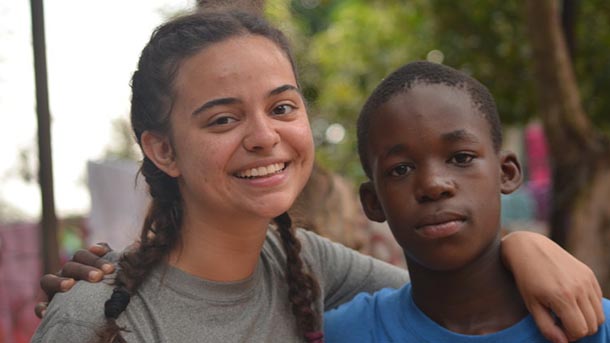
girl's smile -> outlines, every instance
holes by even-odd
[[[286,56],[274,43],[263,37],[251,35],[237,37],[215,44],[213,49],[204,49],[183,61],[176,77],[175,88],[176,98],[171,116],[171,140],[174,153],[173,176],[178,178],[186,209],[185,213],[209,222],[209,218],[228,218],[232,221],[255,217],[264,222],[288,210],[309,178],[313,162],[313,143],[305,106],[297,85],[292,67]]]

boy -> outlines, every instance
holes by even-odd
[[[361,201],[368,219],[380,222],[387,220],[394,236],[403,249],[409,268],[411,283],[397,290],[386,289],[374,294],[361,294],[351,302],[325,314],[326,342],[529,342],[547,342],[537,329],[522,300],[510,274],[503,265],[500,255],[500,194],[509,194],[520,186],[522,179],[521,167],[514,153],[500,150],[502,142],[501,125],[493,97],[484,86],[467,75],[445,66],[426,62],[415,62],[398,69],[382,82],[366,102],[358,120],[358,148],[361,161],[369,181],[360,186]],[[610,325],[607,319],[595,335],[585,338],[580,342],[610,342]],[[605,318],[610,318],[610,302],[604,299]]]

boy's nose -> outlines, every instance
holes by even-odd
[[[244,139],[243,138],[244,147],[249,151],[264,151],[272,148],[280,142],[280,135],[273,123],[273,119],[265,115],[256,115],[250,118]]]
[[[422,203],[440,200],[453,197],[455,194],[456,189],[455,184],[451,177],[445,174],[440,171],[435,172],[425,172],[423,174],[418,175],[418,185],[416,189],[415,194],[418,203]]]

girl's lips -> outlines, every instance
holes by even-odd
[[[258,175],[254,176],[251,172],[254,168],[249,169],[243,172],[234,174],[234,176],[238,179],[240,183],[253,187],[265,189],[272,187],[276,187],[285,184],[289,177],[288,169],[291,163],[279,163],[271,167],[268,173],[262,175]],[[282,168],[278,170],[278,166]]]
[[[234,175],[239,178],[245,179],[249,179],[260,178],[268,177],[275,174],[280,173],[286,169],[287,163],[281,162],[277,163],[273,163],[265,166],[261,166],[244,170],[236,173]]]

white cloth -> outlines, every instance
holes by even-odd
[[[90,233],[87,238],[88,244],[99,242],[107,242],[113,249],[122,250],[137,238],[149,203],[149,197],[145,180],[141,175],[136,178],[139,167],[138,162],[126,160],[110,160],[106,161],[89,161],[87,166],[88,174],[88,182],[91,198],[91,210],[88,222]]]

